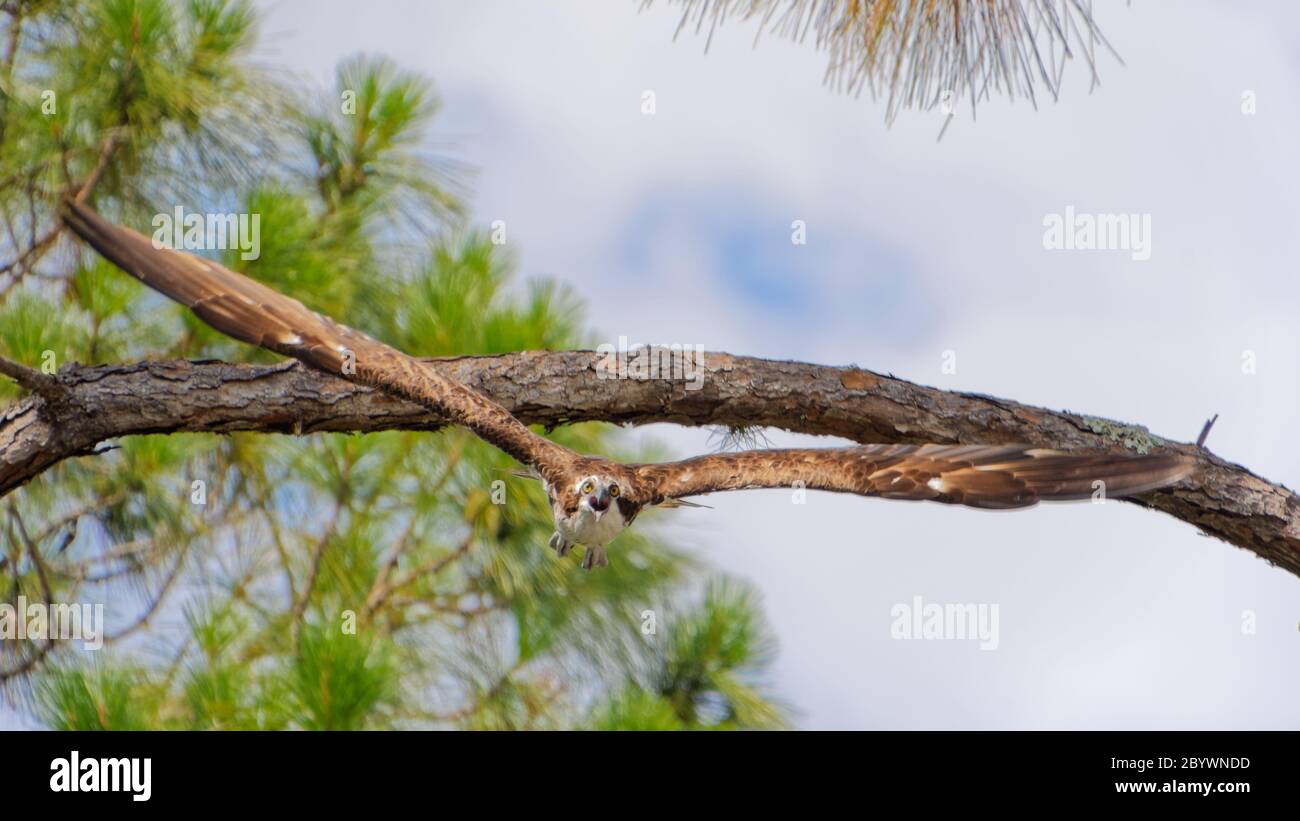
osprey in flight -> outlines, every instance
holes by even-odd
[[[201,320],[228,336],[297,359],[314,368],[419,403],[469,430],[530,468],[547,492],[557,528],[549,543],[563,557],[575,544],[585,547],[584,569],[608,564],[604,548],[647,506],[689,505],[683,498],[725,490],[798,487],[901,500],[924,500],[987,509],[1025,508],[1041,500],[1077,500],[1091,497],[1100,483],[1107,497],[1131,496],[1173,484],[1191,473],[1193,459],[1176,454],[1130,455],[1072,455],[1023,446],[869,445],[819,449],[771,449],[713,454],[664,464],[622,464],[600,457],[582,455],[532,432],[505,409],[417,359],[309,309],[297,301],[218,264],[184,252],[158,248],[143,234],[111,223],[85,205],[67,197],[61,206],[64,222],[100,254],[153,289],[190,308]]]

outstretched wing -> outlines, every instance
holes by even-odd
[[[1131,496],[1170,485],[1190,474],[1194,460],[1178,454],[1126,455],[1074,455],[1022,446],[870,445],[852,448],[763,450],[709,455],[667,464],[635,466],[639,501],[648,504],[713,492],[754,488],[801,487],[892,499],[933,501],[985,509],[1011,509],[1031,506],[1041,500],[1058,501],[1088,499],[1100,488],[1106,497]]]
[[[654,504],[722,490],[795,486],[896,499],[927,500],[992,509],[1023,508],[1041,500],[1088,499],[1103,482],[1105,495],[1119,498],[1174,484],[1191,472],[1193,460],[1176,454],[1140,456],[1063,454],[1020,446],[869,445],[856,448],[765,450],[704,456],[673,463],[634,466],[636,503]],[[66,197],[61,215],[69,227],[102,255],[155,290],[191,308],[200,319],[228,336],[298,359],[315,368],[422,404],[467,428],[556,484],[580,457],[568,449],[535,434],[493,401],[442,375],[428,365],[216,263],[182,252],[157,248],[142,234],[109,222],[83,204]]]
[[[443,376],[424,362],[306,308],[303,304],[216,263],[184,252],[155,247],[149,239],[134,230],[113,224],[87,206],[69,197],[62,202],[62,218],[71,230],[109,260],[156,291],[188,307],[204,322],[232,338],[295,358],[319,370],[392,393],[436,411],[544,475],[561,473],[577,454],[532,432],[504,409],[477,392]]]

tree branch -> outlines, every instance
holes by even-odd
[[[12,379],[22,387],[49,399],[57,398],[62,389],[57,379],[52,376],[40,372],[21,364],[0,356],[0,373]]]
[[[721,353],[706,354],[702,388],[688,391],[683,381],[599,378],[596,352],[572,351],[431,360],[443,374],[485,394],[526,423],[550,427],[583,421],[641,424],[665,422],[691,426],[773,427],[801,433],[837,436],[863,443],[1023,443],[1069,451],[1175,450],[1198,458],[1197,474],[1177,486],[1148,494],[1138,500],[1300,576],[1300,499],[1290,490],[1192,445],[1167,442],[1139,427],[1069,412],[1055,411],[988,396],[939,390],[864,370],[734,356]],[[439,429],[445,422],[423,407],[288,363],[272,366],[175,361],[64,368],[57,377],[63,392],[25,398],[0,411],[0,496],[8,493],[64,459],[93,453],[97,444],[120,436],[151,433],[252,431],[286,433]]]

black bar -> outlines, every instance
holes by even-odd
[[[1084,805],[1178,807],[1193,801],[1220,810],[1256,799],[1280,801],[1294,796],[1297,768],[1295,733],[1197,732],[971,732],[602,734],[594,733],[85,733],[9,732],[0,735],[0,781],[6,801],[17,799],[48,809],[109,807],[130,813],[163,809],[217,811],[257,807],[273,797],[297,808],[337,812],[348,806],[375,812],[400,802],[425,802],[433,813],[451,812],[452,797],[481,796],[489,803],[537,800],[556,812],[555,797],[572,794],[574,802],[594,801],[599,794],[632,808],[657,798],[689,808],[697,803],[681,791],[768,801],[774,794],[842,796],[858,805],[892,797],[934,805],[1057,807]],[[149,759],[149,800],[134,800],[130,784],[116,792],[52,791],[51,781],[70,769],[74,750],[84,779],[121,772],[116,759],[140,759],[136,772],[143,777],[145,757]],[[613,808],[604,802],[590,808],[607,814]],[[458,812],[473,812],[474,798]]]

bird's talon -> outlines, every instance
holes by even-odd
[[[589,571],[594,567],[601,567],[608,566],[608,560],[607,555],[603,548],[588,546],[582,565],[583,570]]]
[[[565,557],[573,545],[566,541],[560,533],[556,530],[550,538],[548,544],[556,553],[560,557]]]

